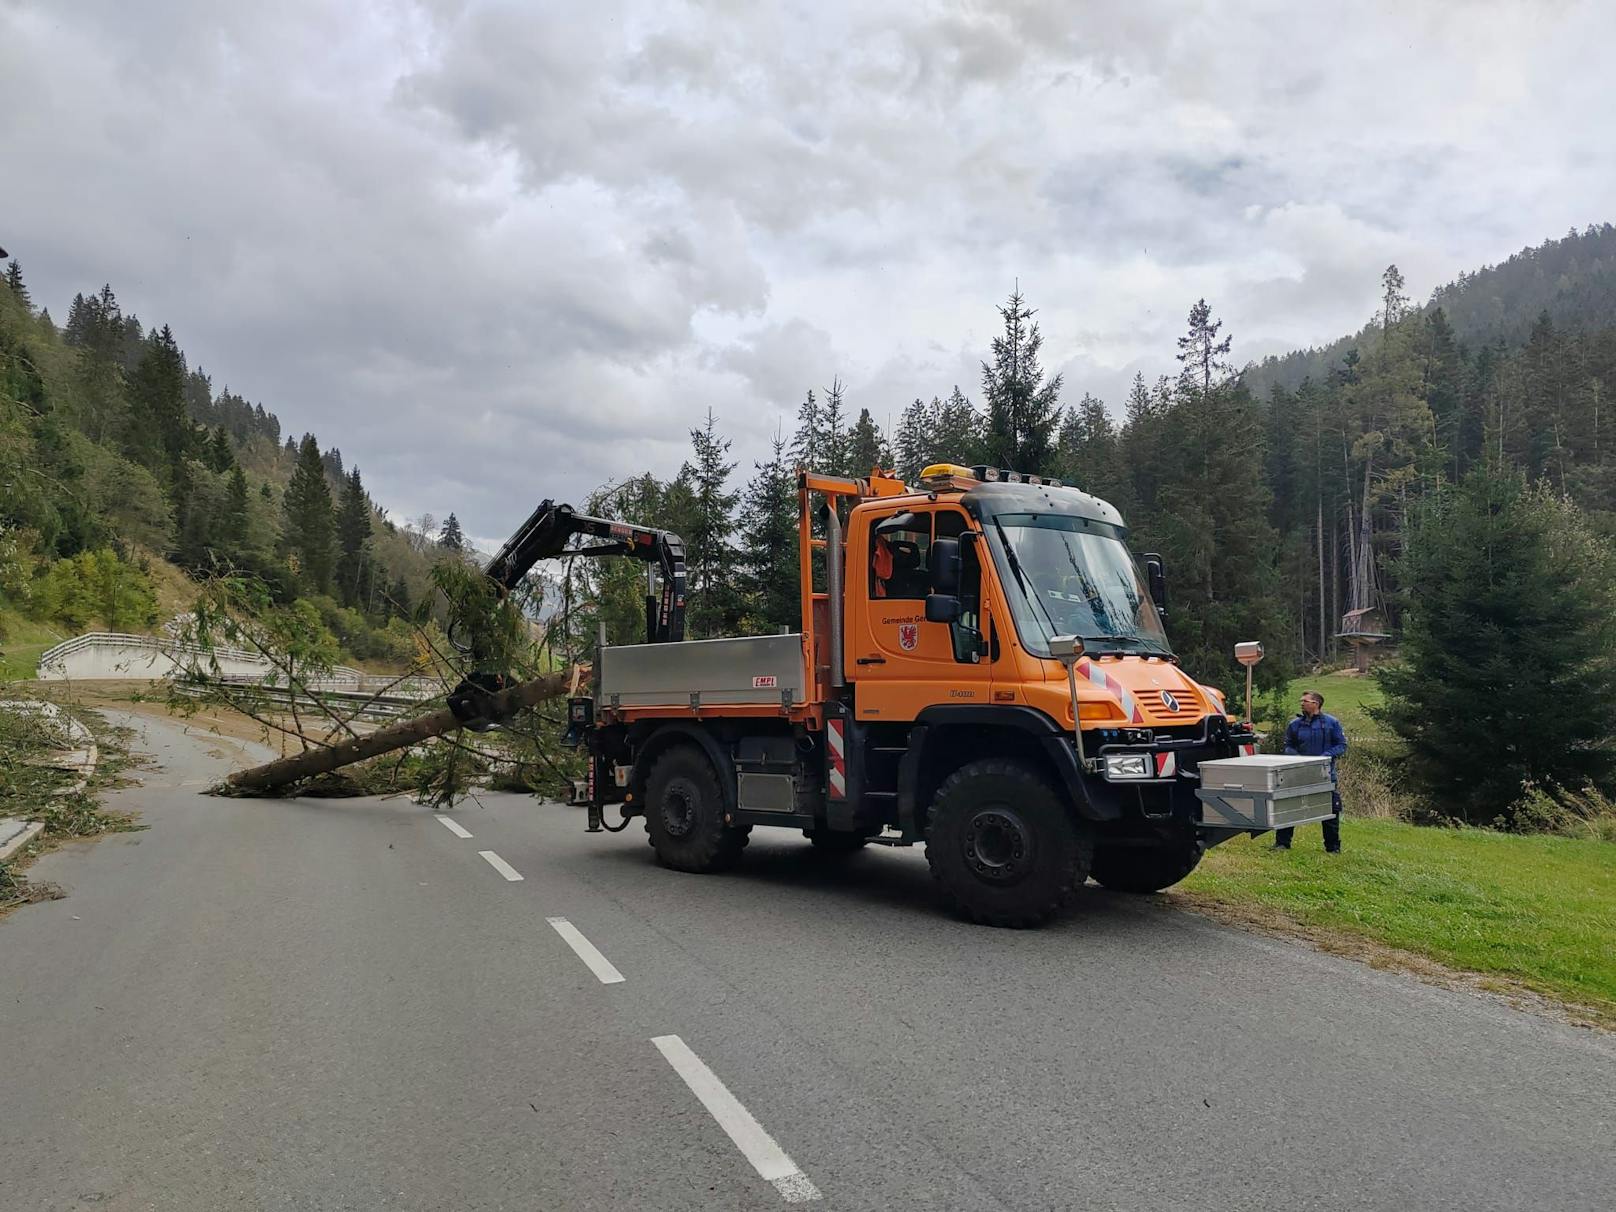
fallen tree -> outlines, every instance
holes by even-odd
[[[322,748],[314,748],[230,775],[225,781],[224,790],[235,793],[270,791],[374,757],[444,735],[473,724],[499,723],[541,702],[565,694],[580,683],[579,669],[545,675],[495,692],[477,694],[472,716],[447,705],[433,712]]]

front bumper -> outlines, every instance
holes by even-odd
[[[1254,753],[1257,741],[1254,733],[1219,716],[1205,716],[1199,725],[1171,729],[1135,730],[1113,742],[1103,742],[1093,751],[1097,770],[1090,780],[1093,797],[1114,806],[1118,820],[1155,823],[1174,822],[1184,826],[1199,826],[1202,821],[1201,803],[1196,794],[1199,784],[1198,766],[1201,761],[1237,757]]]

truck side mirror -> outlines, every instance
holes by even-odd
[[[1145,553],[1144,560],[1147,577],[1148,591],[1152,601],[1160,613],[1165,615],[1167,610],[1167,587],[1163,560],[1159,554]]]
[[[925,598],[925,617],[928,622],[953,624],[959,620],[962,614],[962,603],[957,596],[950,594],[932,593]]]
[[[961,579],[961,556],[959,539],[943,538],[934,541],[931,546],[931,586],[935,594],[958,595]],[[948,621],[931,619],[928,613],[928,621]]]

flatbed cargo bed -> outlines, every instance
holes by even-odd
[[[603,647],[598,654],[597,708],[674,707],[702,709],[729,706],[794,706],[805,702],[806,673],[801,633]]]

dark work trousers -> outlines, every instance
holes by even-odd
[[[1334,815],[1322,822],[1325,851],[1337,852],[1341,849],[1340,830],[1340,823],[1342,812],[1342,803],[1338,788],[1333,793],[1333,803]],[[1282,848],[1290,848],[1295,828],[1284,828],[1276,831],[1274,846]]]

